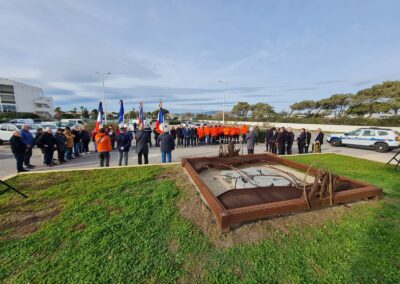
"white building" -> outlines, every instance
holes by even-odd
[[[52,97],[45,97],[41,88],[36,87],[21,83],[16,81],[5,79],[0,78],[0,112],[26,112],[35,113],[43,116],[52,117],[54,113],[53,102]]]

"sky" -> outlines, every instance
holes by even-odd
[[[321,99],[336,93],[353,93],[383,81],[400,79],[400,0],[372,0],[301,0],[246,0],[146,0],[142,1],[62,0],[0,0],[0,77],[19,81],[43,88],[45,95],[54,97],[54,105],[66,110],[82,106],[92,109],[97,107],[103,93],[103,77],[95,72],[112,73],[105,77],[106,111],[118,111],[120,98],[124,100],[126,109],[138,108],[139,102],[143,100],[145,112],[155,110],[161,97],[165,108],[175,113],[221,111],[225,100],[227,110],[239,101],[270,103],[277,111],[288,110],[292,103],[306,99]]]

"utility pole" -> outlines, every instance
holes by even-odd
[[[225,88],[223,95],[223,125],[225,125],[225,111],[226,95],[226,90]],[[218,82],[222,84],[226,84],[225,85],[229,83],[229,81],[225,81],[219,80]]]
[[[102,76],[102,80],[103,96],[103,103],[104,119],[104,124],[108,123],[107,122],[107,117],[106,106],[105,89],[105,78],[106,76],[112,74],[109,72],[105,73],[95,72],[97,74],[101,76]]]

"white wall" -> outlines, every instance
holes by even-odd
[[[294,129],[298,129],[305,128],[311,130],[315,130],[319,128],[326,132],[348,132],[360,128],[366,127],[367,126],[344,125],[335,125],[315,124],[311,124],[289,123],[267,122],[245,122],[225,121],[226,124],[245,124],[253,126],[265,127],[269,126],[280,127],[291,127]],[[222,124],[222,121],[208,121],[202,120],[201,122],[205,123],[206,122]],[[396,130],[400,132],[400,127],[385,127],[379,126],[382,128],[390,128]],[[372,127],[380,127],[378,126],[369,126]]]

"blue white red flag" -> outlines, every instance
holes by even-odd
[[[96,131],[99,131],[102,126],[103,126],[104,118],[104,114],[102,104],[102,102],[99,102],[98,113],[98,117],[96,123],[96,128],[95,126]]]
[[[143,124],[144,126],[144,117],[143,106],[143,102],[140,102],[139,111],[138,124],[139,130]]]
[[[124,109],[123,100],[120,100],[120,108],[118,120],[118,123],[121,127],[124,123]]]
[[[157,119],[156,124],[156,131],[161,134],[165,131],[163,129],[164,123],[164,115],[162,107],[162,102],[160,102],[159,110]]]

